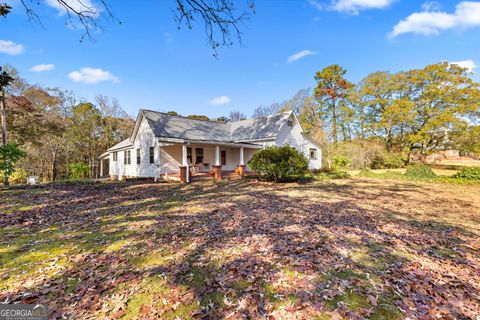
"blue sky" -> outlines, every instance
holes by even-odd
[[[256,12],[244,26],[244,44],[220,49],[218,59],[214,58],[200,23],[192,30],[178,30],[170,9],[174,4],[174,0],[110,1],[113,11],[122,24],[100,21],[105,28],[95,35],[95,41],[79,41],[82,33],[65,26],[65,16],[53,7],[41,6],[37,11],[43,26],[29,22],[18,1],[6,1],[15,7],[9,17],[0,20],[0,65],[7,63],[18,69],[23,77],[33,83],[72,90],[80,97],[91,101],[98,93],[117,98],[124,109],[134,117],[141,107],[164,111],[174,110],[182,114],[204,114],[211,117],[226,115],[232,110],[239,110],[250,116],[255,107],[285,100],[291,97],[300,89],[314,86],[313,73],[332,63],[340,64],[348,70],[347,77],[356,83],[369,73],[379,70],[396,71],[417,68],[441,61],[459,62],[473,69],[480,63],[480,1],[346,0],[256,0]],[[474,80],[480,80],[479,76],[473,73]],[[95,0],[86,2],[95,5]]]

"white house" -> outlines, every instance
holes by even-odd
[[[291,111],[275,115],[226,123],[192,119],[180,116],[174,116],[164,113],[141,109],[137,117],[134,129],[130,137],[114,146],[100,156],[100,175],[105,176],[109,175],[113,180],[134,177],[150,177],[154,178],[177,177],[184,182],[188,182],[196,175],[211,173],[217,179],[221,179],[222,172],[233,171],[241,175],[249,170],[247,163],[256,151],[265,147],[273,145],[281,146],[286,144],[295,148],[309,159],[309,169],[321,169],[321,148],[305,134],[295,114]]]

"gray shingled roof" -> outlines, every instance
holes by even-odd
[[[289,112],[279,114],[257,118],[238,121],[229,123],[230,127],[230,134],[233,140],[238,142],[243,141],[267,139],[271,138],[275,138],[280,128],[285,122],[292,113]]]
[[[189,140],[217,141],[224,142],[239,142],[253,140],[258,140],[275,138],[279,129],[291,113],[284,113],[272,116],[238,121],[225,124],[216,122],[192,119],[180,116],[172,116],[165,113],[147,110],[141,110],[148,123],[157,137],[171,138]]]
[[[115,145],[108,149],[108,151],[111,151],[125,148],[133,146],[132,145],[131,141],[130,143],[130,138],[128,138],[124,140]]]
[[[197,120],[179,116],[172,116],[164,113],[146,110],[141,110],[148,123],[157,137],[191,140],[220,141],[232,141],[228,138],[230,137],[229,126],[225,124],[209,121]]]

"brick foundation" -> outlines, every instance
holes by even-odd
[[[246,165],[239,165],[238,168],[238,173],[242,178],[245,174],[246,170]]]
[[[214,180],[218,181],[222,180],[222,167],[220,164],[219,166],[215,165],[211,167],[213,167],[213,172]]]
[[[187,183],[187,166],[179,166],[180,170],[180,179],[181,183]]]

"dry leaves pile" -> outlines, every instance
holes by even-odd
[[[480,220],[478,188],[463,189],[459,186],[427,185],[356,179],[300,185],[295,184],[275,185],[246,180],[217,185],[206,183],[186,186],[145,182],[52,185],[39,188],[0,190],[0,302],[44,303],[48,305],[52,318],[105,318],[186,319],[190,318],[301,319],[476,319],[480,314]]]

